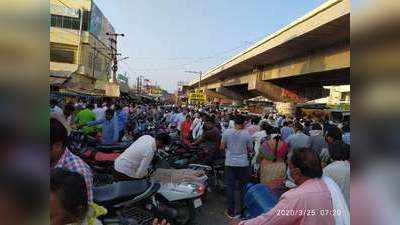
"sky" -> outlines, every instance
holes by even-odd
[[[118,49],[121,54],[121,58],[128,56],[130,58],[119,62],[119,73],[127,73],[130,85],[134,83],[140,74],[170,92],[177,90],[179,81],[189,82],[198,76],[184,71],[200,71],[204,73],[209,69],[216,66],[270,34],[276,31],[322,4],[326,0],[189,0],[94,0],[118,33],[124,33],[125,37],[118,37]]]

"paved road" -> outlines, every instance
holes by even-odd
[[[200,211],[196,216],[196,218],[194,222],[195,225],[228,225],[228,220],[226,216],[225,217],[224,212],[226,208],[226,199],[224,195],[219,193],[213,192],[214,193],[209,193],[206,197],[203,202],[203,206]]]

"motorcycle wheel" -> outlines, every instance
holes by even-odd
[[[174,219],[176,225],[188,225],[194,218],[195,214],[195,210],[191,199],[187,201],[183,202],[180,202],[176,204],[176,208],[178,212],[178,216]]]
[[[154,219],[155,218],[153,213],[140,207],[131,207],[133,208],[125,209],[123,213],[124,223],[128,225],[151,225],[154,223],[152,223]]]

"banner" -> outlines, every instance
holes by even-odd
[[[128,84],[128,78],[122,74],[118,74],[117,76],[117,80],[126,84]]]
[[[80,14],[78,9],[71,8],[64,6],[66,5],[50,3],[50,14],[60,15],[64,16],[71,17],[79,18]]]
[[[110,44],[109,37],[106,33],[115,33],[115,31],[111,24],[110,24],[108,20],[103,14],[96,4],[92,1],[91,12],[90,19],[89,32],[91,33],[99,39],[104,44],[108,46]]]
[[[196,91],[198,92],[193,92],[189,93],[189,101],[195,101],[203,103],[206,101],[206,95],[202,92]]]

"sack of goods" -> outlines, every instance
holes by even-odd
[[[203,183],[204,181],[204,176],[206,180],[207,178],[202,170],[182,169],[161,169],[161,168],[156,170],[152,176],[152,180],[155,182],[162,183],[160,184],[171,183],[192,182],[198,182]]]

